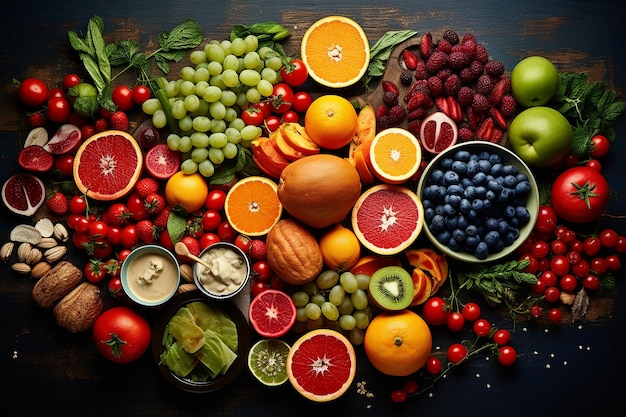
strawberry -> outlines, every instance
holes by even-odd
[[[164,210],[167,204],[164,196],[158,193],[151,193],[146,196],[145,201],[146,208],[150,214],[157,214]]]
[[[507,122],[505,118],[499,110],[495,107],[491,107],[489,111],[489,115],[493,118],[499,128],[504,129],[508,128],[507,127]]]
[[[110,118],[109,121],[112,128],[123,131],[129,131],[129,122],[128,117],[124,111],[118,110],[113,113]]]
[[[478,139],[481,140],[491,141],[494,129],[494,120],[490,117],[486,117],[480,125],[476,134]]]
[[[390,91],[394,93],[399,96],[400,92],[398,86],[393,82],[388,80],[384,80],[380,83],[382,84],[383,91],[387,92]]]
[[[404,49],[402,53],[402,57],[407,69],[411,70],[415,70],[417,65],[418,60],[418,56],[412,51],[409,49]]]
[[[418,108],[430,108],[433,104],[433,100],[430,94],[423,92],[419,91],[414,93],[407,105],[407,110],[410,112]]]
[[[447,97],[448,111],[448,116],[454,120],[455,122],[460,123],[463,119],[463,115],[461,107],[458,102],[454,97],[450,96]]]
[[[158,193],[160,186],[159,181],[152,177],[145,177],[138,180],[135,186],[135,192],[142,198],[146,198],[149,194]]]
[[[141,220],[137,222],[136,227],[138,240],[143,243],[150,244],[155,242],[157,237],[156,232],[155,226],[151,220],[145,219],[146,220]]]
[[[404,98],[403,99],[405,103],[408,103],[414,94],[419,91],[431,94],[428,88],[428,82],[425,78],[420,80],[416,80],[409,88],[405,94]]]
[[[155,216],[152,219],[155,226],[161,230],[166,229],[169,216],[172,210],[172,206],[168,205],[166,205],[161,212],[160,212]]]
[[[108,129],[108,120],[102,117],[95,121],[94,126],[96,132],[100,132]]]
[[[63,215],[67,214],[69,209],[69,205],[66,197],[63,193],[59,192],[55,192],[47,201],[47,207],[54,213],[59,215]]]
[[[200,252],[200,247],[198,239],[188,235],[184,235],[180,240],[188,249],[190,253],[194,255],[199,256]],[[190,263],[193,261],[186,256],[181,255],[177,255],[182,263]]]
[[[421,39],[419,48],[422,58],[425,59],[429,58],[431,54],[434,49],[432,34],[430,32],[426,32],[422,37]]]
[[[40,112],[35,112],[30,115],[28,119],[29,121],[29,125],[33,128],[38,127],[42,127],[46,125],[46,119],[44,115]]]
[[[490,103],[495,106],[499,104],[504,96],[510,92],[510,78],[500,78],[495,84],[488,97]]]
[[[253,239],[250,246],[249,251],[250,256],[255,260],[265,260],[267,255],[266,248],[266,243],[262,239]]]
[[[376,112],[376,116],[379,117],[380,117],[387,114],[388,112],[388,107],[385,105],[384,104],[380,104],[377,108]]]
[[[96,129],[95,129],[94,125],[88,124],[86,125],[85,125],[80,128],[82,137],[86,139],[90,137],[96,133]]]

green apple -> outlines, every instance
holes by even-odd
[[[568,154],[571,149],[573,140],[573,132],[569,121],[559,112],[552,108],[544,106],[535,106],[527,109],[518,114],[511,122],[509,128],[509,142],[513,151],[529,165],[539,167],[551,166],[557,163]]]
[[[512,93],[519,104],[525,107],[541,106],[547,104],[557,91],[560,81],[560,76],[558,71],[551,61],[541,56],[530,56],[520,61],[513,69],[510,76]]]

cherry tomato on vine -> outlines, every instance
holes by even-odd
[[[594,170],[598,172],[602,172],[602,166],[601,162],[596,159],[591,159],[585,163],[585,166]]]
[[[307,80],[308,76],[308,71],[303,61],[299,59],[293,59],[281,69],[280,73],[282,80],[291,86],[294,87],[302,85]]]
[[[473,326],[473,330],[476,335],[480,337],[488,337],[491,330],[491,323],[486,319],[479,319],[474,322]]]
[[[256,277],[260,280],[265,282],[269,282],[273,276],[273,272],[268,262],[264,260],[261,260],[254,263],[252,267],[254,273]]]
[[[272,97],[270,101],[272,105],[272,111],[276,113],[283,113],[290,109],[292,105],[294,96],[291,86],[284,82],[274,85]]]
[[[461,311],[461,312],[464,317],[466,321],[473,321],[477,320],[480,316],[481,311],[480,307],[477,303],[473,302],[467,302],[463,307]]]
[[[204,205],[206,209],[213,210],[218,212],[223,210],[226,197],[226,191],[219,189],[211,189],[208,193],[207,198]]]
[[[18,91],[18,97],[21,103],[30,107],[37,107],[43,105],[47,101],[48,93],[48,87],[43,81],[37,78],[31,77],[23,80],[20,84]]]
[[[493,338],[494,343],[495,343],[501,346],[505,345],[510,342],[511,336],[509,330],[505,329],[499,329],[494,333]]]
[[[252,104],[243,108],[241,112],[241,118],[246,125],[261,126],[263,123],[265,117],[261,109],[257,107],[253,104]]]
[[[311,95],[306,91],[299,91],[294,93],[294,97],[293,100],[292,109],[300,113],[304,113],[309,107],[313,101]]]
[[[132,99],[135,104],[140,105],[142,104],[151,97],[151,93],[150,89],[146,86],[142,85],[137,85],[132,91]]]
[[[596,135],[591,138],[592,145],[591,146],[590,155],[592,158],[599,159],[605,157],[608,153],[610,149],[610,141],[606,136],[599,134]]]
[[[130,249],[138,243],[137,229],[135,224],[128,224],[123,228],[121,241],[123,246]]]
[[[449,330],[456,332],[461,330],[465,324],[465,320],[463,316],[460,312],[452,311],[448,313],[447,318],[446,324]]]
[[[131,110],[134,107],[135,103],[133,100],[133,92],[131,88],[124,85],[119,86],[115,87],[112,93],[112,99],[118,110],[127,111]]]
[[[447,353],[447,357],[450,362],[457,364],[461,362],[466,358],[468,353],[467,349],[463,344],[459,343],[454,343],[448,348]]]
[[[445,301],[443,298],[435,296],[430,298],[424,303],[423,308],[423,317],[425,321],[429,324],[434,325],[442,325],[446,323],[447,319],[447,312],[445,309]]]
[[[539,209],[535,226],[535,230],[541,233],[552,233],[555,229],[557,225],[558,220],[557,215],[553,208],[547,205],[541,205]]]
[[[73,87],[81,83],[81,79],[79,75],[72,73],[65,75],[63,79],[62,84],[65,89],[68,89]]]
[[[47,116],[50,121],[57,123],[65,123],[68,119],[70,115],[71,111],[71,106],[68,100],[64,98],[60,97],[54,97],[47,102]]]
[[[440,373],[442,369],[442,363],[440,359],[434,356],[430,356],[427,361],[425,366],[427,370],[430,374],[435,375]]]
[[[84,268],[84,275],[87,281],[93,283],[97,283],[101,281],[106,277],[107,273],[106,269],[104,267],[104,262],[97,260],[91,260],[87,262]]]
[[[517,352],[513,347],[509,346],[503,346],[499,348],[498,353],[497,359],[498,363],[504,366],[509,366],[513,365],[516,361],[517,357]]]
[[[93,241],[93,256],[97,258],[103,259],[108,257],[112,254],[113,248],[112,244],[105,238],[101,240]]]
[[[92,222],[89,226],[89,233],[91,238],[95,240],[102,240],[106,238],[108,234],[109,228],[106,222],[101,220]]]
[[[407,392],[403,389],[396,389],[391,392],[391,400],[395,403],[401,403],[406,402],[406,401],[408,397]]]
[[[121,299],[125,296],[122,285],[120,277],[112,277],[108,282],[108,289],[111,296],[116,299]]]
[[[282,122],[281,121],[279,117],[274,115],[272,115],[265,118],[264,123],[265,128],[270,132],[273,132],[277,130],[280,126]]]

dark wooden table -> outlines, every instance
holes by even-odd
[[[7,265],[0,265],[0,413],[7,416],[69,415],[203,416],[323,414],[340,415],[433,415],[444,416],[601,415],[605,410],[622,408],[626,403],[622,388],[626,362],[623,346],[626,322],[626,300],[623,270],[617,277],[618,289],[606,315],[578,325],[549,326],[530,323],[517,325],[513,343],[520,355],[515,367],[505,369],[481,357],[457,369],[435,387],[432,397],[425,395],[400,405],[390,403],[389,392],[402,381],[384,377],[369,366],[360,348],[356,381],[345,396],[331,404],[311,404],[300,397],[288,384],[275,390],[261,387],[245,370],[232,386],[213,394],[192,396],[168,385],[158,372],[150,354],[125,367],[109,363],[94,351],[88,333],[71,335],[55,325],[51,314],[36,307],[30,299],[31,280],[14,274]],[[597,2],[563,1],[546,2],[452,1],[424,2],[408,1],[380,2],[369,0],[342,5],[335,1],[302,2],[280,1],[130,1],[84,2],[75,0],[18,2],[13,0],[3,7],[0,29],[0,104],[0,176],[2,180],[18,170],[15,160],[29,129],[22,109],[18,106],[11,80],[34,76],[57,83],[65,73],[79,69],[77,58],[68,45],[67,30],[84,29],[88,19],[97,14],[105,18],[105,31],[111,39],[137,38],[141,45],[154,46],[157,34],[191,17],[200,23],[206,39],[225,39],[233,25],[274,20],[292,30],[292,37],[284,44],[288,52],[296,52],[305,29],[318,18],[332,14],[349,15],[361,24],[372,42],[390,29],[409,29],[439,33],[450,27],[460,33],[471,32],[485,45],[493,58],[503,61],[508,71],[525,55],[542,54],[552,60],[561,71],[587,71],[593,81],[602,80],[624,100],[626,89],[626,55],[624,51],[626,2],[618,0]],[[617,198],[609,207],[610,214],[626,215],[626,185],[622,158],[626,157],[626,119],[620,120],[617,139],[603,169]],[[7,241],[9,229],[20,220],[1,207],[0,241]],[[435,346],[444,349],[452,340],[447,330],[435,329]],[[605,219],[600,224],[626,234],[625,220]],[[500,327],[511,327],[511,323],[499,312],[486,313]],[[364,381],[372,397],[357,392],[356,382]]]

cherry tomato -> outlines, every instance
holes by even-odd
[[[608,271],[608,266],[606,261],[605,258],[599,256],[595,256],[590,262],[590,267],[591,271],[599,275],[602,275]]]
[[[112,277],[108,282],[107,286],[110,294],[113,298],[117,299],[121,299],[125,296],[123,289],[120,277]]]
[[[591,257],[597,255],[600,251],[602,247],[602,243],[599,237],[595,236],[590,236],[584,239],[583,246],[583,250],[585,254]]]
[[[548,317],[550,321],[554,323],[558,323],[561,321],[562,315],[561,311],[559,308],[553,307],[555,308],[550,309],[548,313]]]
[[[592,143],[590,152],[590,156],[596,159],[600,159],[606,156],[610,149],[610,143],[609,139],[605,136],[600,134],[596,134],[598,135],[593,136],[591,140]]]
[[[283,113],[290,109],[292,105],[293,101],[293,91],[291,87],[286,83],[279,83],[274,86],[271,101],[270,101],[273,107],[272,110],[276,113]]]
[[[590,266],[587,260],[583,259],[581,259],[581,260],[573,265],[572,266],[572,271],[574,275],[578,277],[582,277],[589,273],[590,271]]]
[[[546,285],[544,281],[540,279],[539,278],[535,284],[531,284],[531,288],[534,294],[537,295],[541,294],[545,291],[546,287]]]
[[[254,263],[252,267],[254,273],[257,278],[258,279],[265,282],[269,282],[273,276],[273,272],[268,262],[264,260],[261,260]]]
[[[286,291],[288,287],[287,283],[281,279],[276,275],[273,275],[270,280],[270,287],[275,289],[277,290]]]
[[[241,118],[246,125],[261,126],[263,123],[265,118],[261,109],[252,104],[247,106],[243,108],[241,114]]]
[[[62,155],[58,155],[55,157],[54,166],[59,172],[62,176],[67,177],[72,176],[73,172],[74,155],[70,154],[64,154]]]
[[[73,87],[81,83],[81,79],[79,75],[72,73],[65,75],[63,79],[62,84],[65,89],[68,89]]]
[[[601,241],[603,247],[608,248],[613,248],[616,246],[618,239],[618,234],[615,230],[611,229],[605,229],[600,233],[599,237]]]
[[[585,166],[594,170],[600,173],[601,171],[602,173],[602,166],[601,162],[596,159],[589,159],[585,164]]]
[[[278,116],[273,115],[266,118],[265,117],[264,124],[265,128],[270,132],[273,132],[279,128],[282,122]]]
[[[214,231],[216,230],[222,221],[221,215],[218,211],[209,209],[204,212],[201,220],[202,224],[203,230],[207,232]]]
[[[456,332],[461,330],[465,324],[465,320],[463,316],[460,312],[452,311],[448,313],[447,318],[446,324],[449,330]]]
[[[140,105],[142,104],[151,97],[151,93],[150,89],[146,86],[142,85],[137,85],[132,91],[132,99],[135,104]]]
[[[113,248],[112,244],[106,239],[101,240],[93,241],[93,256],[100,259],[103,259],[108,257],[112,254]]]
[[[119,86],[115,87],[112,93],[112,99],[118,110],[127,111],[131,110],[135,104],[133,100],[133,91],[129,87],[124,85]]]
[[[71,111],[71,106],[69,102],[64,98],[58,97],[54,97],[47,102],[48,109],[47,110],[47,116],[50,121],[57,123],[65,123],[68,119],[70,115]]]
[[[440,373],[442,369],[442,363],[440,359],[434,356],[430,356],[427,361],[425,366],[427,370],[430,374],[435,375]]]
[[[550,286],[545,288],[544,294],[545,300],[553,303],[559,301],[560,294],[560,290],[555,286]]]
[[[621,267],[621,261],[618,255],[607,255],[605,259],[608,269],[612,271],[618,271]]]
[[[77,233],[88,233],[90,224],[88,217],[82,215],[76,219],[75,227],[74,228]]]
[[[488,337],[491,330],[491,323],[486,319],[479,319],[474,322],[473,326],[473,330],[476,335],[480,337]]]
[[[217,229],[217,233],[221,240],[228,242],[233,242],[235,238],[237,235],[237,233],[232,227],[228,221],[224,221],[219,224],[219,225]]]
[[[292,105],[292,109],[300,113],[305,113],[313,101],[311,95],[306,91],[299,91],[294,93],[293,103]]]
[[[37,107],[43,105],[47,101],[48,93],[48,88],[44,82],[37,78],[31,77],[23,80],[20,84],[18,92],[18,97],[21,103],[30,107]]]
[[[559,284],[562,290],[567,291],[574,291],[577,289],[578,283],[577,278],[570,274],[566,274],[562,276],[559,282]]]
[[[126,248],[133,248],[138,242],[137,228],[135,224],[128,224],[123,228],[122,233],[122,245]]]
[[[561,277],[565,275],[569,272],[570,268],[570,264],[567,257],[564,255],[557,255],[552,257],[550,264],[550,269],[556,274]]]
[[[562,255],[566,253],[568,248],[568,246],[564,241],[560,239],[555,239],[557,240],[553,240],[550,244],[550,248],[553,255]]]
[[[505,345],[510,342],[511,336],[510,332],[506,329],[499,329],[494,333],[493,338],[494,343],[495,343],[501,346]]]
[[[299,59],[293,59],[281,69],[280,73],[282,80],[291,86],[294,87],[302,85],[307,80],[308,76],[308,71],[303,61]]]
[[[150,214],[146,206],[144,199],[137,194],[138,193],[132,192],[128,197],[126,202],[126,206],[130,214],[130,218],[135,221],[143,220],[149,218]]]
[[[614,249],[617,253],[625,253],[626,251],[626,237],[624,236],[618,236],[618,238],[615,246]]]
[[[539,242],[535,242],[535,243],[531,249],[531,253],[535,258],[540,259],[544,258],[549,254],[550,248],[547,242],[543,241],[537,241]]]
[[[247,236],[242,234],[238,234],[235,238],[233,243],[245,253],[248,254],[250,250],[250,248],[252,244],[252,239]]]
[[[411,378],[412,379],[407,379],[403,384],[402,388],[406,393],[411,394],[415,393],[418,389],[418,385],[416,380]]]
[[[407,392],[403,389],[396,389],[391,392],[391,400],[395,403],[401,403],[406,402],[406,401],[408,397]]]
[[[545,270],[541,275],[541,279],[548,287],[550,286],[554,286],[556,285],[558,281],[558,277],[557,276],[554,272],[550,270]]]
[[[476,320],[480,317],[481,310],[479,305],[477,303],[473,302],[467,302],[463,307],[461,311],[466,321],[470,321],[472,322]]]
[[[509,346],[501,346],[498,350],[498,354],[497,359],[498,363],[503,366],[512,366],[516,362],[517,356],[517,352],[513,347]]]
[[[89,226],[89,233],[91,238],[95,240],[101,240],[106,238],[108,234],[108,230],[109,228],[106,222],[100,220],[92,222]]]
[[[122,230],[123,230],[121,226],[113,225],[108,225],[108,230],[106,235],[106,239],[114,245],[121,245],[122,243]]]
[[[586,274],[582,279],[582,284],[584,288],[591,291],[596,290],[600,288],[600,280],[598,276],[594,274]]]
[[[220,241],[220,239],[218,235],[214,233],[208,232],[203,234],[202,235],[199,239],[199,243],[201,250],[206,248],[212,244]]]
[[[63,89],[56,87],[48,90],[47,100],[49,101],[53,98],[62,98],[67,100],[67,95]]]
[[[270,288],[268,284],[268,283],[258,280],[253,280],[252,283],[250,290],[252,298],[253,297],[255,297],[262,292]]]
[[[430,298],[424,303],[423,308],[423,317],[425,321],[429,324],[434,325],[442,325],[446,323],[447,319],[447,313],[445,305],[445,301],[443,298],[435,296]]]
[[[282,122],[291,123],[295,123],[299,122],[299,116],[297,112],[293,110],[289,110],[285,112],[284,112],[281,117]]]
[[[119,251],[118,256],[118,261],[121,262],[122,262],[130,255],[131,251],[130,249],[123,249]]]
[[[467,356],[467,348],[463,344],[459,343],[454,343],[448,348],[447,353],[447,357],[450,362],[457,364],[463,361]]]
[[[552,233],[555,229],[557,225],[558,220],[557,215],[553,208],[547,205],[541,205],[539,209],[537,216],[536,223],[534,229],[541,233]]]
[[[535,274],[538,272],[539,266],[537,259],[529,253],[522,255],[519,260],[521,261],[526,260],[530,261],[529,262],[529,263],[524,270],[524,272]]]
[[[99,260],[91,260],[87,262],[84,268],[84,275],[87,281],[93,283],[97,283],[101,281],[106,277],[107,273],[106,269],[104,267],[104,263]]]
[[[210,210],[219,211],[223,210],[226,197],[226,191],[219,189],[211,189],[208,194],[205,203],[205,208]]]

